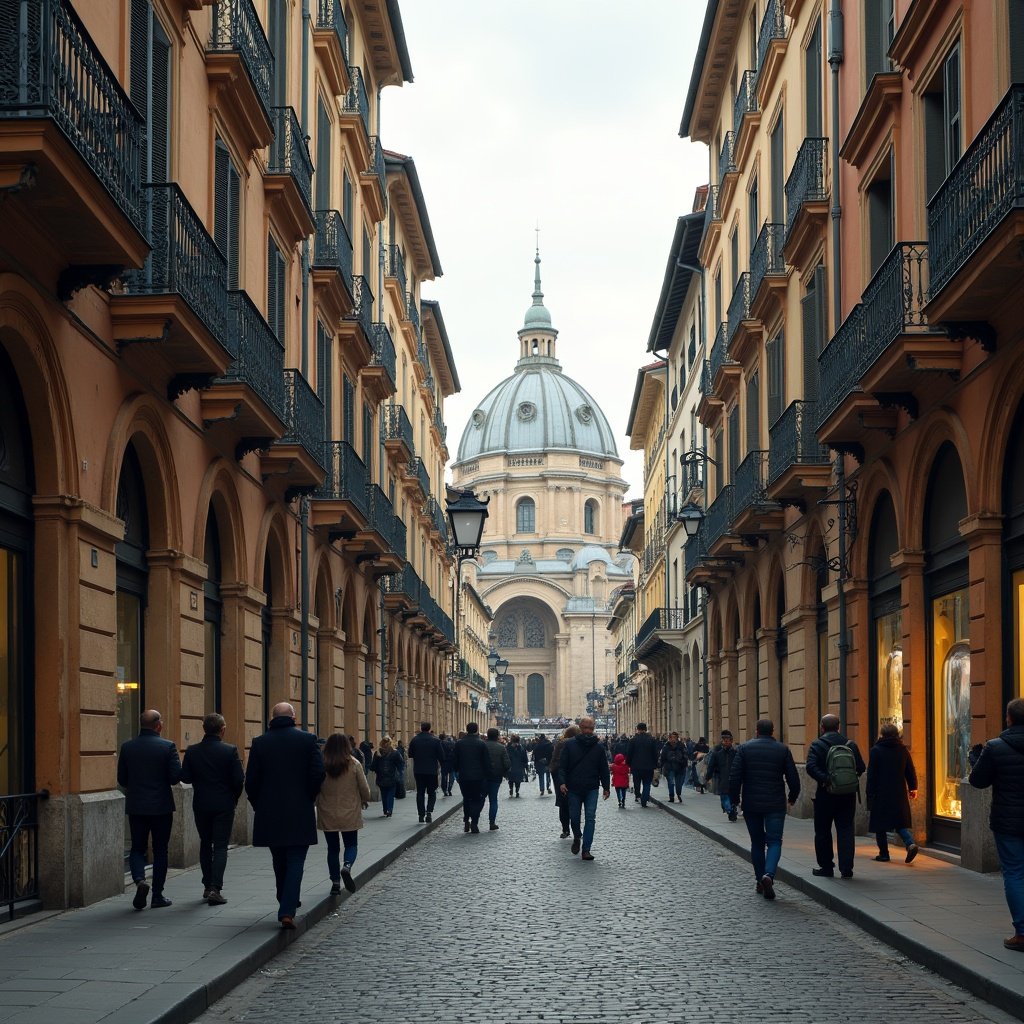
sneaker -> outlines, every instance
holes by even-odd
[[[595,859],[589,850],[583,850],[581,855],[581,859],[585,861],[592,861]]]
[[[428,823],[432,822],[432,815],[429,811],[425,815],[425,821]]]
[[[352,878],[350,865],[344,864],[341,870],[341,880],[345,887],[350,893],[356,891],[356,885],[354,879]]]
[[[906,865],[912,863],[919,851],[919,847],[915,844],[911,844],[907,849],[905,860]]]
[[[812,870],[812,875],[819,877],[825,877],[830,878],[834,877],[834,868],[816,868]]]
[[[581,843],[581,838],[578,836],[573,839],[571,846],[571,851],[574,855],[580,853]]]
[[[765,899],[770,900],[774,900],[775,898],[773,879],[771,875],[765,874],[761,880],[761,888]]]
[[[223,905],[227,903],[227,899],[221,894],[220,890],[215,889],[211,889],[207,902],[211,906]]]
[[[340,881],[334,881],[330,891],[330,895],[337,896],[341,894],[341,886]]]
[[[151,909],[158,909],[168,907],[172,905],[172,901],[161,894],[154,893],[151,898],[150,905]]]
[[[132,906],[137,910],[141,910],[145,908],[147,903],[147,899],[150,891],[150,887],[145,881],[139,881],[137,885],[136,893],[133,899]]]

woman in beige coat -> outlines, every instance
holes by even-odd
[[[355,891],[355,883],[351,875],[351,868],[357,856],[358,830],[363,827],[362,810],[368,806],[370,793],[363,769],[353,754],[348,736],[336,732],[327,739],[324,750],[326,776],[316,801],[319,830],[325,833],[329,874],[332,881],[331,895],[340,895],[342,882],[350,893]],[[340,860],[340,847],[344,845],[344,861]]]

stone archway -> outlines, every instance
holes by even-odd
[[[496,650],[510,663],[508,673],[516,678],[505,694],[511,698],[511,709],[514,717],[550,717],[569,713],[568,701],[559,684],[559,651],[556,640],[559,630],[559,620],[545,603],[531,596],[514,595],[495,610],[494,633]],[[542,714],[530,715],[530,708],[543,707]]]

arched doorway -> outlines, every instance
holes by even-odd
[[[903,664],[901,594],[899,573],[892,567],[891,557],[900,549],[895,508],[889,492],[882,492],[876,503],[871,522],[868,559],[869,572],[868,591],[872,624],[871,641],[869,711],[872,728],[871,738],[877,735],[882,725],[893,724],[903,730]]]
[[[508,660],[512,671],[499,686],[499,696],[513,716],[541,717],[580,712],[572,707],[571,695],[559,692],[555,682],[557,678],[555,639],[558,629],[558,621],[550,609],[536,597],[518,596],[511,599],[497,609],[495,617],[495,646],[504,659]],[[539,706],[545,710],[535,715],[529,708]]]

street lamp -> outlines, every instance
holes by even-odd
[[[683,524],[684,531],[689,540],[696,536],[703,521],[704,517],[704,511],[697,503],[690,502],[678,511],[676,515],[676,519]]]
[[[456,499],[446,499],[447,514],[455,542],[455,547],[461,559],[475,557],[480,547],[485,520],[488,516],[489,497],[484,501],[480,501],[472,490],[462,490]],[[449,494],[457,493],[450,489]]]
[[[503,679],[507,671],[510,663],[505,659],[499,658],[494,665],[494,669],[499,679]]]
[[[501,659],[500,654],[496,651],[492,645],[491,649],[486,658],[488,668],[491,674],[495,673],[497,664]]]

